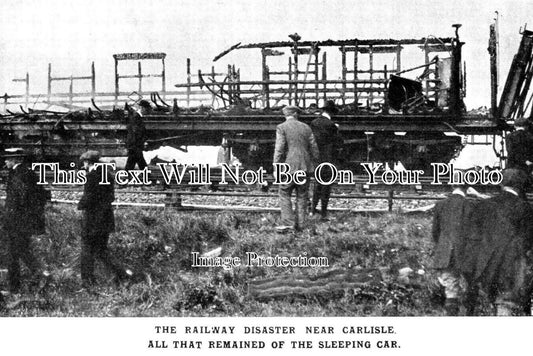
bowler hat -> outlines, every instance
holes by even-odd
[[[1,156],[1,157],[5,159],[14,158],[23,158],[28,156],[28,153],[26,152],[21,148],[6,148]]]
[[[283,106],[282,112],[285,116],[289,116],[301,113],[301,109],[300,108],[296,106],[289,105],[284,107]]]
[[[335,114],[338,112],[338,109],[335,104],[333,100],[327,100],[325,106],[321,109],[324,109],[322,110],[328,113]]]
[[[522,170],[513,168],[509,168],[502,171],[503,178],[501,185],[519,189],[522,190],[524,189],[528,181],[528,175]]]
[[[99,161],[100,157],[100,153],[97,151],[93,150],[89,150],[81,155],[80,157],[80,161],[86,161],[94,163]]]

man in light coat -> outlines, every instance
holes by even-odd
[[[278,231],[284,231],[292,229],[301,230],[304,226],[307,215],[308,205],[309,176],[314,170],[319,154],[317,145],[311,128],[306,124],[299,121],[298,116],[300,112],[299,108],[295,106],[287,106],[283,108],[283,113],[285,117],[285,122],[277,126],[276,135],[276,140],[273,164],[286,163],[290,168],[290,172],[293,173],[298,169],[307,173],[307,177],[303,184],[298,184],[293,181],[287,184],[281,184],[279,191],[281,214],[281,224],[277,227]],[[293,211],[291,197],[293,191],[296,191],[296,211]]]

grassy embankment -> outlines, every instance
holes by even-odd
[[[20,298],[29,300],[0,311],[3,316],[404,316],[443,315],[443,311],[437,300],[431,271],[428,267],[431,249],[430,233],[431,215],[410,216],[395,214],[376,216],[339,214],[329,223],[310,222],[308,230],[298,234],[276,234],[274,228],[278,219],[276,214],[175,212],[171,210],[123,209],[115,211],[117,232],[111,236],[110,245],[112,253],[125,265],[133,269],[143,279],[117,287],[112,280],[112,276],[97,263],[97,278],[100,284],[91,293],[81,289],[79,273],[80,229],[80,213],[70,206],[52,206],[47,208],[47,233],[34,242],[35,250],[52,273],[52,278],[36,299],[32,290],[26,289]],[[384,280],[364,287],[348,289],[328,295],[313,295],[306,298],[288,298],[259,302],[248,294],[247,281],[256,278],[301,274],[312,275],[334,269],[352,269],[356,274],[359,268],[375,268],[381,271]],[[308,256],[326,256],[329,261],[329,269],[266,267],[239,267],[229,270],[221,268],[191,268],[191,251],[204,253],[219,246],[223,247],[223,256],[244,257],[247,251],[269,256],[294,256],[306,252]],[[398,269],[409,267],[415,272],[409,282],[398,280]]]

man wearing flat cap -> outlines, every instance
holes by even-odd
[[[533,168],[533,134],[528,129],[528,119],[521,117],[516,119],[514,125],[516,130],[512,132],[505,138],[508,158],[507,159],[507,168],[514,168],[523,170],[529,174]]]
[[[31,273],[33,279],[49,276],[47,271],[41,271],[41,265],[31,249],[31,235],[44,234],[44,208],[47,198],[47,194],[43,187],[37,184],[38,180],[36,174],[27,166],[26,161],[27,156],[22,149],[7,151],[3,156],[6,165],[9,171],[6,187],[5,211],[3,224],[3,228],[8,241],[8,279],[10,291],[15,294],[20,291],[21,283],[20,260],[24,263]]]
[[[470,234],[478,239],[478,248],[472,251],[478,255],[473,258],[475,262],[474,280],[480,283],[481,287],[489,296],[495,305],[496,309],[496,315],[502,316],[521,315],[529,314],[529,305],[531,289],[531,265],[530,260],[533,247],[533,211],[529,204],[522,197],[528,177],[524,171],[519,169],[505,169],[503,173],[502,190],[498,196],[482,201],[477,206],[473,215],[471,225],[472,230]]]
[[[341,139],[338,133],[338,127],[331,119],[338,111],[333,100],[328,100],[322,110],[321,115],[312,121],[310,125],[316,140],[319,152],[318,164],[326,163],[336,164],[337,160],[336,154],[341,145]],[[327,210],[331,189],[331,185],[325,185],[315,182],[314,186],[311,206],[313,215],[317,213],[316,209],[319,201],[321,202],[321,209],[320,211],[322,220],[327,220]],[[329,181],[332,177],[332,173],[330,169],[320,170],[320,178],[324,181]]]
[[[285,122],[277,126],[276,133],[276,139],[273,163],[284,163],[288,164],[292,173],[297,170],[301,170],[307,173],[307,178],[304,184],[297,184],[293,182],[280,185],[279,191],[281,214],[281,224],[276,228],[280,231],[284,231],[292,229],[301,230],[304,226],[307,215],[308,205],[309,175],[314,171],[315,165],[318,159],[318,148],[311,128],[306,124],[299,121],[298,116],[300,109],[295,106],[287,106],[282,109],[285,118]],[[291,196],[293,191],[296,191],[296,211],[294,212],[292,208]]]
[[[108,242],[110,233],[114,231],[115,227],[114,216],[112,205],[114,198],[114,192],[113,177],[108,177],[109,184],[101,184],[103,171],[103,167],[96,167],[95,165],[100,159],[100,155],[98,151],[91,150],[84,153],[80,158],[87,172],[83,195],[78,204],[78,209],[83,211],[82,222],[81,253],[81,275],[83,287],[88,288],[95,284],[94,267],[95,258],[101,260],[107,268],[115,274],[117,281],[121,281],[127,278],[130,273],[118,265],[111,256],[108,250]]]
[[[142,171],[147,165],[143,155],[143,151],[146,139],[146,129],[143,120],[144,116],[151,114],[151,106],[149,102],[145,100],[140,100],[138,104],[139,109],[138,111],[128,110],[128,121],[127,128],[126,147],[128,151],[128,156],[125,168],[127,170],[131,170],[135,168],[137,164]]]

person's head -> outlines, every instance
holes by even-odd
[[[306,111],[311,114],[319,115],[321,112],[321,111],[316,103],[311,103],[307,109]]]
[[[5,160],[5,164],[8,169],[14,168],[13,167],[17,164],[22,163],[23,159],[22,157],[6,157]]]
[[[331,115],[337,114],[338,112],[338,110],[333,100],[327,100],[325,106],[321,109],[325,112]]]
[[[152,109],[150,104],[148,101],[144,100],[140,100],[138,103],[139,109],[140,111],[143,115],[150,114]]]
[[[289,105],[284,107],[283,107],[282,111],[283,115],[287,118],[289,117],[293,117],[298,118],[299,113],[300,115],[301,110],[300,108],[296,106]]]
[[[20,148],[17,148],[13,149],[6,149],[6,151],[4,155],[3,156],[5,162],[5,166],[9,169],[12,169],[15,165],[23,162],[26,157],[26,153]]]
[[[529,121],[527,118],[523,117],[518,117],[520,118],[516,118],[514,122],[514,126],[517,128],[525,128],[528,126],[529,122]]]
[[[512,188],[521,192],[524,191],[528,181],[528,177],[527,173],[519,169],[510,168],[502,171],[503,179],[502,177],[501,187],[508,187]]]
[[[80,157],[80,161],[82,162],[84,169],[87,169],[96,163],[99,162],[100,158],[100,153],[97,151],[93,150],[89,150],[81,155]]]

